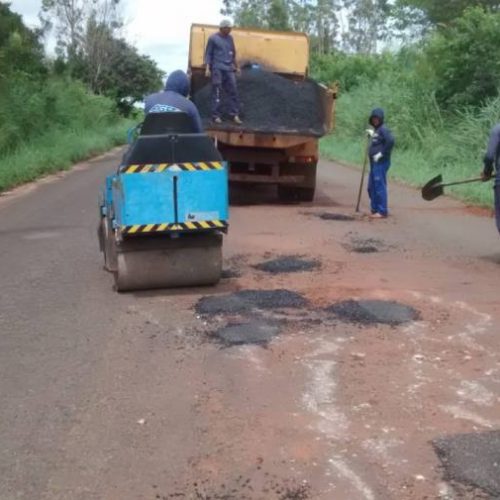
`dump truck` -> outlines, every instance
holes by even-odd
[[[309,39],[305,33],[268,31],[253,29],[233,29],[232,34],[236,46],[238,63],[243,72],[238,77],[242,112],[243,126],[238,126],[228,120],[220,124],[212,123],[210,109],[210,82],[205,75],[204,56],[209,37],[219,29],[215,26],[195,24],[191,27],[189,62],[192,99],[200,110],[207,134],[213,138],[224,159],[229,164],[229,181],[237,183],[266,184],[277,185],[279,198],[285,200],[312,201],[315,193],[317,166],[319,155],[319,139],[332,130],[336,90],[319,84],[308,78],[309,62]],[[262,109],[262,102],[268,102],[269,113]],[[302,108],[296,106],[301,99],[305,100]],[[260,115],[254,111],[261,109]]]

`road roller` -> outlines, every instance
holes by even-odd
[[[100,195],[98,235],[105,268],[114,275],[115,287],[118,292],[215,284],[221,279],[223,235],[228,232],[228,169],[210,136],[194,132],[191,120],[185,113],[149,113],[137,131],[136,136],[115,172],[107,177]]]

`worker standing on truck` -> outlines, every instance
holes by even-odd
[[[191,119],[194,133],[203,133],[203,128],[201,118],[198,110],[195,104],[187,98],[189,94],[190,88],[189,80],[186,74],[181,70],[176,70],[170,74],[166,82],[165,90],[145,97],[145,113],[185,112]]]
[[[500,232],[500,123],[492,128],[488,145],[487,151],[484,158],[484,166],[482,174],[483,181],[488,181],[492,178],[494,171],[496,171],[495,186],[494,185],[496,223],[498,231]]]
[[[391,131],[384,125],[385,114],[383,109],[377,108],[372,111],[369,120],[370,125],[374,128],[367,131],[371,138],[369,148],[370,172],[368,186],[368,192],[371,202],[371,217],[375,219],[387,218],[388,212],[387,173],[391,165],[391,154],[395,141]]]
[[[223,92],[227,95],[228,101],[227,105],[229,114],[233,122],[239,125],[243,123],[239,117],[240,107],[237,85],[236,74],[239,70],[236,59],[236,50],[234,40],[230,33],[232,29],[232,23],[228,20],[223,20],[220,24],[220,28],[218,32],[209,37],[205,53],[206,76],[211,77],[212,91],[212,118],[215,123],[222,123],[222,110],[223,106],[222,97]]]

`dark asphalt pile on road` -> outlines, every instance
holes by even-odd
[[[314,136],[324,136],[324,112],[319,85],[311,80],[295,82],[270,72],[256,69],[247,69],[238,78],[238,87],[242,109],[241,116],[244,122],[242,127],[234,126],[228,123],[216,126],[211,123],[211,85],[207,84],[191,97],[199,110],[205,126],[224,129],[231,128],[264,132],[278,132],[307,134]]]
[[[232,324],[226,326],[214,332],[214,336],[223,344],[227,346],[244,345],[266,345],[275,337],[280,333],[280,327],[278,323],[276,324],[258,320],[253,320],[246,323]]]
[[[500,498],[500,431],[493,431],[484,433],[456,435],[435,440],[433,444],[435,450],[441,461],[446,473],[445,480],[456,482],[468,487],[478,488],[493,498]]]
[[[295,256],[283,256],[254,266],[256,269],[273,274],[292,273],[310,271],[320,267],[320,262],[313,259],[305,259],[300,256]]]
[[[413,321],[419,319],[419,313],[412,307],[392,301],[370,300],[349,300],[332,305],[325,310],[333,314],[342,321],[364,325],[371,325],[383,324],[395,326]]]
[[[232,294],[215,296],[206,296],[201,298],[196,305],[195,309],[198,314],[212,315],[221,314],[226,314],[249,313],[256,309],[276,309],[299,308],[307,306],[308,302],[303,296],[295,292],[287,290],[244,290]]]

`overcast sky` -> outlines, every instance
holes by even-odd
[[[177,2],[173,0],[122,0],[124,17],[126,24],[126,37],[143,53],[150,55],[166,73],[176,69],[186,69],[189,41],[189,28],[192,23],[207,23],[211,24],[220,22],[220,11],[222,0],[181,0]],[[12,10],[22,15],[26,24],[33,27],[39,24],[38,15],[40,8],[41,0],[10,0]]]

